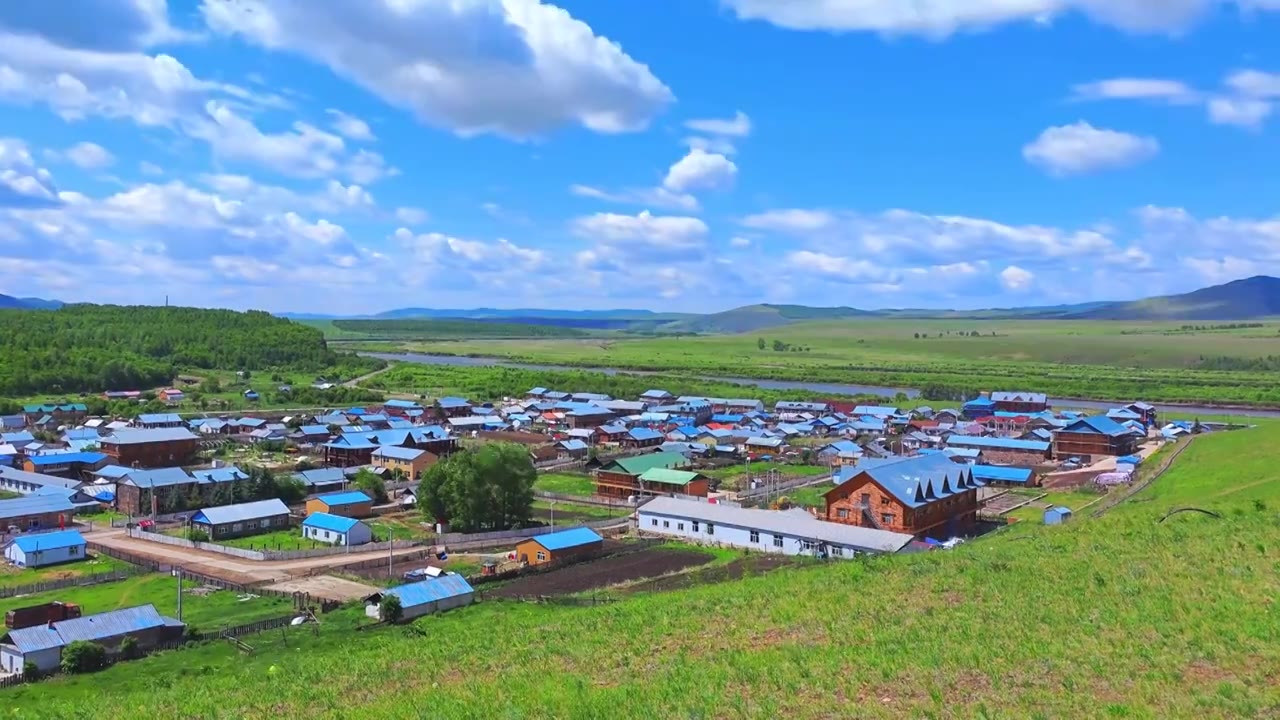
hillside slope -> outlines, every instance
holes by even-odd
[[[1280,315],[1280,277],[1256,276],[1177,295],[1157,297],[1130,302],[1108,304],[1073,316],[1082,319],[1125,320],[1170,320],[1174,321],[1225,320],[1246,320]]]
[[[180,708],[191,717],[399,717],[428,706],[433,717],[884,717],[1261,717],[1280,703],[1280,624],[1275,621],[1280,559],[1280,487],[1271,450],[1280,440],[1280,424],[1265,429],[1200,437],[1154,489],[1099,519],[1081,516],[1058,528],[1027,524],[952,551],[824,564],[663,594],[633,595],[603,607],[569,607],[492,601],[416,622],[417,633],[399,629],[348,632],[358,610],[326,615],[316,634],[300,627],[283,642],[275,632],[254,636],[250,656],[222,643],[116,666],[99,674],[3,691],[13,717],[152,717]],[[1189,504],[1220,512],[1221,519],[1190,512],[1159,522],[1169,509]]]

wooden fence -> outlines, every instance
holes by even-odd
[[[0,599],[45,592],[73,587],[80,587],[123,580],[145,573],[144,569],[133,567],[109,571],[18,586],[0,587]]]
[[[130,538],[202,551],[216,553],[254,561],[281,561],[380,551],[391,549],[404,549],[420,545],[420,541],[404,540],[397,540],[392,543],[373,543],[356,546],[343,546],[293,550],[251,550],[223,545],[212,542],[197,542],[153,532],[131,529],[127,533]]]
[[[1092,513],[1092,517],[1099,517],[1111,509],[1140,492],[1153,483],[1166,472],[1181,453],[1194,442],[1196,436],[1189,436],[1187,440],[1178,444],[1176,448],[1162,460],[1156,468],[1144,475],[1141,466],[1138,471],[1141,479],[1133,483],[1121,493],[1109,493],[1104,500]]]

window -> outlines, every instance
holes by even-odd
[[[328,530],[324,530],[326,531],[323,531],[323,536],[325,540],[331,539],[330,538],[330,533]]]
[[[861,493],[861,502],[864,506],[870,504],[871,497],[870,493]]]
[[[709,535],[714,535],[714,525],[708,522],[706,528],[706,533]]]
[[[658,525],[658,520],[655,518],[656,519],[652,519],[652,526],[656,526],[655,527]]]
[[[241,523],[234,523],[232,526],[232,532],[241,532],[243,528]]]
[[[537,561],[542,562],[546,561],[546,554],[539,550],[536,554]]]
[[[782,548],[783,546],[783,537],[780,535],[773,535],[773,544],[775,547]]]
[[[68,554],[71,556],[78,556],[80,549],[78,546],[70,546],[68,550],[69,550]]]
[[[691,526],[693,532],[698,532],[700,527],[700,523],[697,521],[692,521]]]
[[[806,551],[810,551],[815,550],[816,544],[810,541],[802,541],[802,549]]]
[[[760,538],[758,531],[752,530],[749,538],[751,543],[760,543]]]
[[[846,508],[837,508],[837,517],[841,519],[847,519],[849,516],[849,510]]]
[[[890,513],[882,513],[882,524],[892,524],[894,521],[894,515]]]
[[[834,557],[842,557],[844,553],[843,552],[843,548],[839,546],[830,546],[830,554]]]
[[[883,505],[888,505],[891,503],[890,502],[889,498],[885,497],[883,497],[881,501],[882,506]]]
[[[663,522],[663,526],[664,528],[668,528],[671,526],[670,525],[669,521],[664,520]]]
[[[682,523],[677,523],[677,530],[679,531],[683,531],[684,529],[684,523],[680,522]]]

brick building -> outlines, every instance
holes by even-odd
[[[99,443],[101,451],[111,458],[111,463],[125,467],[154,468],[189,464],[198,452],[199,438],[185,428],[158,428],[154,429],[122,429],[102,438]]]
[[[842,468],[837,477],[841,482],[825,494],[825,517],[827,521],[939,539],[969,532],[974,528],[978,506],[977,489],[982,484],[973,478],[970,468],[953,462],[943,454],[932,454],[912,457],[896,457],[879,460],[865,460],[856,467]]]
[[[40,494],[0,501],[0,533],[12,527],[19,531],[44,530],[62,527],[71,522],[73,507],[69,499],[62,494]]]
[[[1019,392],[992,392],[990,398],[996,411],[1026,414],[1032,414],[1042,412],[1048,409],[1048,399],[1044,393]]]
[[[1054,450],[1059,458],[1105,456],[1123,456],[1135,453],[1141,438],[1128,428],[1105,416],[1093,416],[1079,419],[1054,433]]]
[[[177,467],[137,470],[129,470],[116,481],[116,509],[130,515],[166,514],[198,509],[210,505],[228,504],[243,496],[244,491],[235,489],[236,484],[249,481],[249,475],[233,466],[197,471],[193,474]]]
[[[954,435],[947,440],[947,448],[974,449],[979,451],[987,464],[1033,467],[1045,463],[1050,457],[1051,443],[1038,440],[1027,440],[1010,438]]]

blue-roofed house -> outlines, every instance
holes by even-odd
[[[1048,398],[1044,393],[1026,392],[1006,392],[999,391],[990,393],[990,400],[994,403],[994,410],[1026,414],[1031,414],[1045,411],[1048,407]]]
[[[853,414],[857,416],[869,416],[877,418],[886,419],[900,414],[900,409],[896,407],[864,405],[858,405],[853,409]]]
[[[398,399],[392,399],[384,402],[384,409],[387,413],[397,415],[403,415],[406,411],[416,409],[422,409],[420,404],[415,401]]]
[[[572,438],[560,441],[556,444],[557,456],[560,459],[578,459],[586,457],[589,451],[589,446],[582,440]]]
[[[330,437],[328,426],[320,424],[314,424],[300,426],[296,433],[296,437],[303,442],[312,443],[317,443],[327,441]]]
[[[183,424],[181,417],[175,413],[157,413],[153,414],[143,414],[139,415],[135,423],[136,427],[149,429],[181,427]]]
[[[987,485],[1025,487],[1038,485],[1038,477],[1033,469],[1008,466],[972,465],[973,478]]]
[[[471,404],[467,399],[456,397],[442,397],[437,400],[435,404],[444,416],[450,418],[468,415],[471,414]]]
[[[980,396],[963,404],[962,409],[963,416],[969,419],[973,419],[992,416],[996,409],[996,403],[989,397]]]
[[[4,557],[16,567],[34,568],[83,560],[86,556],[86,542],[77,530],[64,530],[46,533],[36,533],[16,536],[4,546]]]
[[[796,414],[810,413],[819,415],[828,413],[830,409],[829,403],[817,402],[781,401],[775,404],[775,412],[779,413]]]
[[[83,452],[53,452],[37,455],[28,455],[23,467],[28,471],[79,480],[107,464],[108,458],[104,453],[91,451]]]
[[[1050,454],[1051,444],[1044,441],[997,437],[971,436],[956,434],[947,438],[947,447],[952,448],[978,449],[987,461],[994,464],[1033,466],[1046,462]]]
[[[63,527],[70,521],[74,508],[68,497],[58,494],[33,493],[27,496],[0,501],[0,529],[16,528],[20,531],[44,530]]]
[[[1054,449],[1058,457],[1072,457],[1091,458],[1095,456],[1121,456],[1133,454],[1137,451],[1140,437],[1129,428],[1106,416],[1091,416],[1078,419],[1054,433]]]
[[[180,639],[185,631],[185,625],[178,620],[160,615],[153,605],[148,604],[11,630],[0,638],[0,672],[21,673],[28,662],[42,672],[53,671],[60,666],[62,649],[76,641],[92,642],[106,647],[109,653],[117,651],[125,637],[133,637],[142,651],[167,641]]]
[[[975,526],[978,507],[977,489],[983,484],[974,478],[970,467],[953,462],[942,453],[913,456],[863,460],[856,466],[840,468],[837,475],[838,484],[825,494],[825,517],[828,521],[940,539],[971,532]]]
[[[854,465],[864,454],[862,447],[852,440],[845,439],[833,442],[826,445],[819,449],[818,454],[819,463],[829,465]]]
[[[426,450],[411,447],[383,446],[372,452],[372,464],[406,479],[417,480],[425,470],[438,461],[439,456]]]
[[[656,447],[661,444],[665,439],[662,433],[650,428],[642,427],[638,427],[629,429],[621,440],[621,444],[626,447],[636,448],[651,447]]]
[[[573,557],[596,552],[603,548],[603,538],[592,529],[580,527],[538,536],[517,543],[515,553],[518,561],[532,565],[538,565],[553,562],[563,561]]]
[[[0,433],[0,440],[3,444],[12,445],[18,450],[23,450],[29,445],[36,441],[31,431],[22,431],[8,432]]]
[[[366,598],[366,616],[379,619],[380,606],[384,596],[391,595],[399,599],[402,611],[401,622],[409,622],[419,617],[470,605],[474,598],[474,588],[460,575],[450,573],[387,589]]]
[[[651,389],[646,391],[639,396],[639,400],[651,403],[667,403],[674,399],[674,395],[667,391],[659,389]]]
[[[306,486],[308,493],[322,493],[342,489],[350,479],[344,471],[350,469],[338,468],[319,468],[299,472],[298,477]]]
[[[287,528],[289,524],[289,509],[281,500],[273,498],[267,500],[205,508],[195,513],[191,518],[192,525],[204,529],[210,540],[216,542],[221,540],[271,532]]]
[[[372,539],[372,531],[368,525],[354,518],[344,517],[323,512],[316,512],[309,515],[302,523],[302,538],[338,546],[356,546],[369,543]]]
[[[372,508],[373,500],[363,492],[357,491],[346,491],[322,495],[306,500],[306,511],[308,515],[320,513],[355,518],[370,517],[373,513]]]

